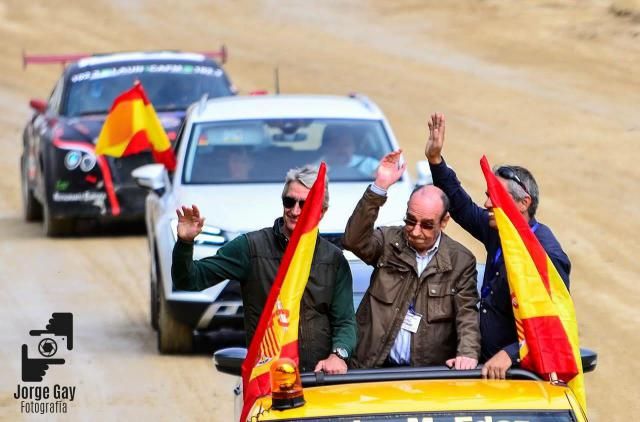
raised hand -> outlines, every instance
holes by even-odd
[[[204,225],[205,218],[200,216],[200,211],[196,205],[192,205],[192,208],[183,206],[175,211],[178,217],[177,234],[182,241],[193,242],[194,238],[201,232]]]
[[[389,153],[382,158],[377,170],[374,185],[386,190],[392,185],[400,179],[406,167],[406,163],[400,164],[400,160],[402,151],[401,149]]]
[[[431,119],[428,123],[429,133],[429,137],[425,149],[425,155],[430,164],[438,164],[443,160],[441,155],[445,136],[445,119],[444,115],[440,113],[431,115]]]

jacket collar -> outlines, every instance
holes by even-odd
[[[451,270],[452,266],[450,258],[450,249],[447,235],[442,231],[439,245],[436,253],[420,276],[421,279],[431,274],[447,272]],[[410,247],[403,231],[401,227],[397,234],[390,239],[390,245],[396,257],[410,266],[417,273],[416,251]]]
[[[285,249],[287,245],[289,240],[283,232],[284,221],[283,217],[278,217],[274,222],[272,229],[279,245],[283,249]]]
[[[278,217],[274,222],[272,229],[279,246],[284,250],[288,244],[290,239],[283,233],[284,221],[283,217]],[[316,240],[316,246],[320,241],[321,237],[319,234]]]

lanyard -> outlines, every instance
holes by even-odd
[[[483,299],[487,297],[491,290],[491,288],[488,283],[484,284],[483,285],[481,291],[481,296]],[[498,262],[502,254],[502,251],[501,246],[499,246],[494,257],[493,261],[494,267]],[[535,233],[539,226],[539,223],[536,222],[531,228],[532,232]]]

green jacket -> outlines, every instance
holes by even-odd
[[[279,217],[272,227],[241,235],[219,249],[215,255],[197,261],[193,261],[193,245],[178,240],[173,250],[172,277],[175,288],[186,290],[202,290],[227,279],[240,280],[242,290],[245,326],[248,344],[252,338],[287,244],[288,240],[281,232],[282,221]],[[309,279],[302,298],[299,331],[299,345],[300,367],[303,372],[312,371],[318,361],[324,359],[337,347],[342,347],[352,354],[356,341],[356,331],[351,274],[348,263],[341,250],[323,238],[318,237]]]

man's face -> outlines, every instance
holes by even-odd
[[[508,186],[508,180],[502,178],[496,175],[496,179],[502,184],[505,189],[509,194],[514,201],[520,213],[524,216],[526,221],[529,221],[529,216],[527,211],[531,200],[529,197],[519,201],[514,198],[509,191]],[[487,191],[486,195],[487,197],[484,206],[489,212],[489,226],[494,229],[497,229],[497,225],[493,209],[493,205]]]
[[[290,238],[297,223],[302,210],[299,201],[303,201],[306,200],[310,190],[300,183],[296,181],[289,184],[285,197],[293,198],[295,202],[292,207],[288,208],[283,205],[284,233],[285,235]]]
[[[441,232],[446,226],[449,218],[448,214],[442,217],[443,207],[441,200],[428,200],[428,201],[416,194],[410,199],[407,210],[404,229],[409,245],[418,252],[422,254],[432,248]]]
[[[350,161],[355,151],[355,144],[353,138],[348,134],[345,133],[341,134],[337,134],[334,138],[330,140],[330,143],[327,149],[327,159],[330,164],[347,165]]]
[[[246,151],[242,150],[242,151],[233,151],[229,157],[228,165],[230,177],[234,180],[249,180],[249,174],[253,166],[253,159]]]

